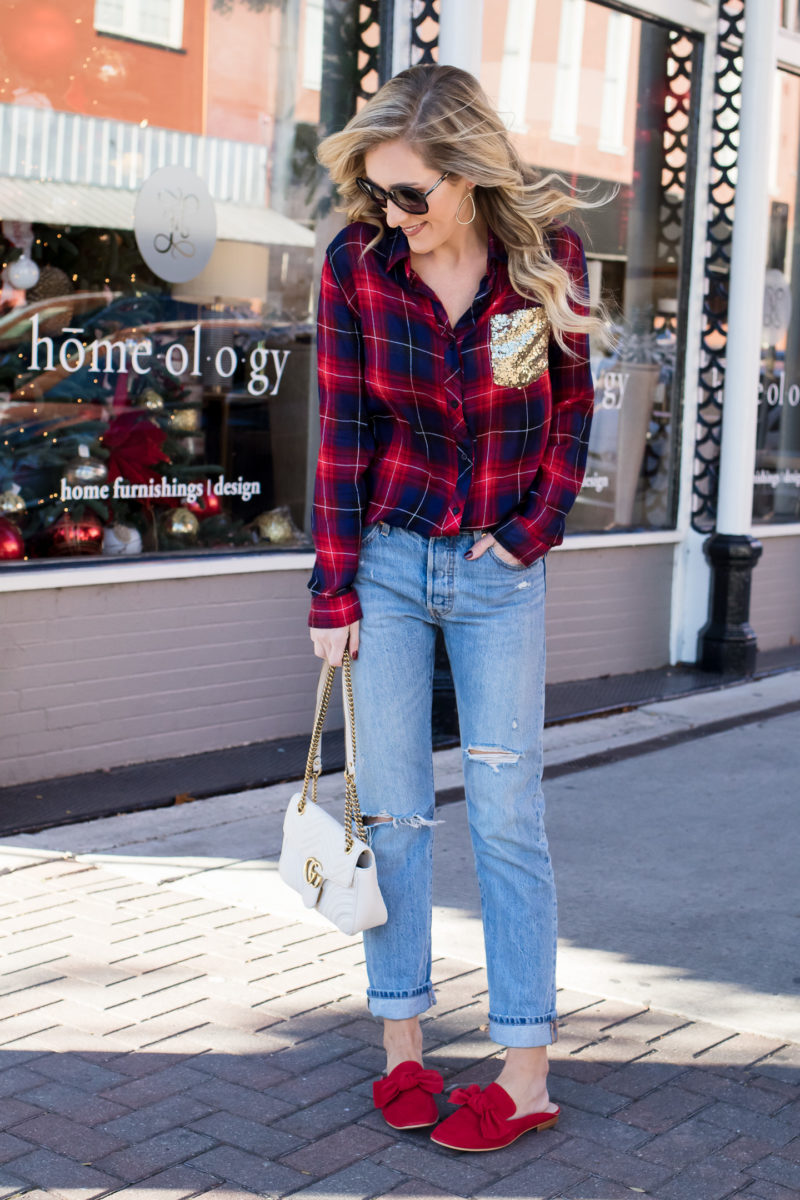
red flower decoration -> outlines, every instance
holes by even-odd
[[[158,463],[171,461],[162,449],[167,433],[142,413],[135,411],[124,411],[112,420],[102,439],[104,447],[109,451],[108,470],[108,479],[110,483],[119,476],[133,483],[147,483]]]

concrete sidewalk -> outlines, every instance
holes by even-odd
[[[371,1080],[381,1071],[380,1025],[366,1014],[361,939],[347,939],[304,910],[276,876],[281,817],[291,785],[21,835],[0,842],[0,896],[5,964],[0,989],[3,1196],[132,1197],[339,1196],[598,1198],[789,1200],[800,1188],[800,1062],[797,976],[797,762],[800,727],[800,673],[787,674],[547,731],[547,763],[560,773],[547,784],[548,828],[560,895],[559,1041],[552,1049],[551,1092],[564,1109],[560,1127],[488,1156],[441,1151],[422,1134],[394,1135],[371,1108]],[[436,755],[436,788],[451,799],[438,813],[435,930],[437,1004],[424,1020],[427,1061],[442,1070],[448,1084],[494,1078],[499,1050],[486,1036],[486,984],[463,801],[458,801],[461,751]],[[341,776],[324,777],[321,795],[335,808]]]

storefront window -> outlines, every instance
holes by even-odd
[[[606,206],[570,215],[569,222],[582,234],[587,254],[591,299],[603,298],[612,313],[617,343],[613,351],[599,342],[592,344],[592,367],[597,391],[585,484],[567,521],[567,532],[597,532],[627,528],[662,529],[674,526],[680,409],[681,349],[685,341],[685,273],[692,187],[689,170],[697,47],[689,35],[587,0],[552,0],[534,5],[498,0],[484,34],[482,81],[497,104],[525,161],[542,171],[556,170],[571,187],[589,189],[598,183],[596,198],[618,186],[617,194]]]
[[[770,217],[763,315],[761,373],[759,391],[753,514],[754,522],[800,522],[800,299],[797,294],[800,278],[800,232],[797,220],[800,184],[800,77],[781,70],[776,75],[776,89],[771,136],[769,181]]]
[[[312,329],[314,214],[306,185],[320,113],[321,5],[311,0],[167,0],[3,0],[0,4],[0,263],[0,559],[19,570],[36,561],[82,556],[242,551],[310,545],[304,528]]]

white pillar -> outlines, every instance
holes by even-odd
[[[441,64],[457,65],[479,78],[481,65],[482,43],[483,0],[440,0],[439,39],[437,61]]]
[[[757,416],[757,399],[761,353],[762,308],[767,254],[769,202],[767,182],[769,172],[771,115],[777,57],[777,38],[779,23],[779,0],[746,0],[743,48],[743,70],[734,223],[732,238],[725,377],[717,518],[718,534],[749,534],[752,522],[752,499]]]

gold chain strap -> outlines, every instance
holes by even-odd
[[[367,841],[357,791],[354,771],[355,753],[355,724],[351,674],[351,662],[349,652],[346,648],[343,654],[343,670],[348,711],[344,714],[350,726],[353,755],[353,768],[352,773],[345,765],[345,847],[348,854],[354,846],[353,827],[355,822],[356,836],[363,841]],[[300,813],[305,810],[309,781],[312,789],[311,801],[317,804],[317,784],[321,769],[315,770],[314,764],[318,756],[322,730],[334,681],[336,668],[329,664],[319,709],[312,733],[305,771],[301,798],[297,805]]]

